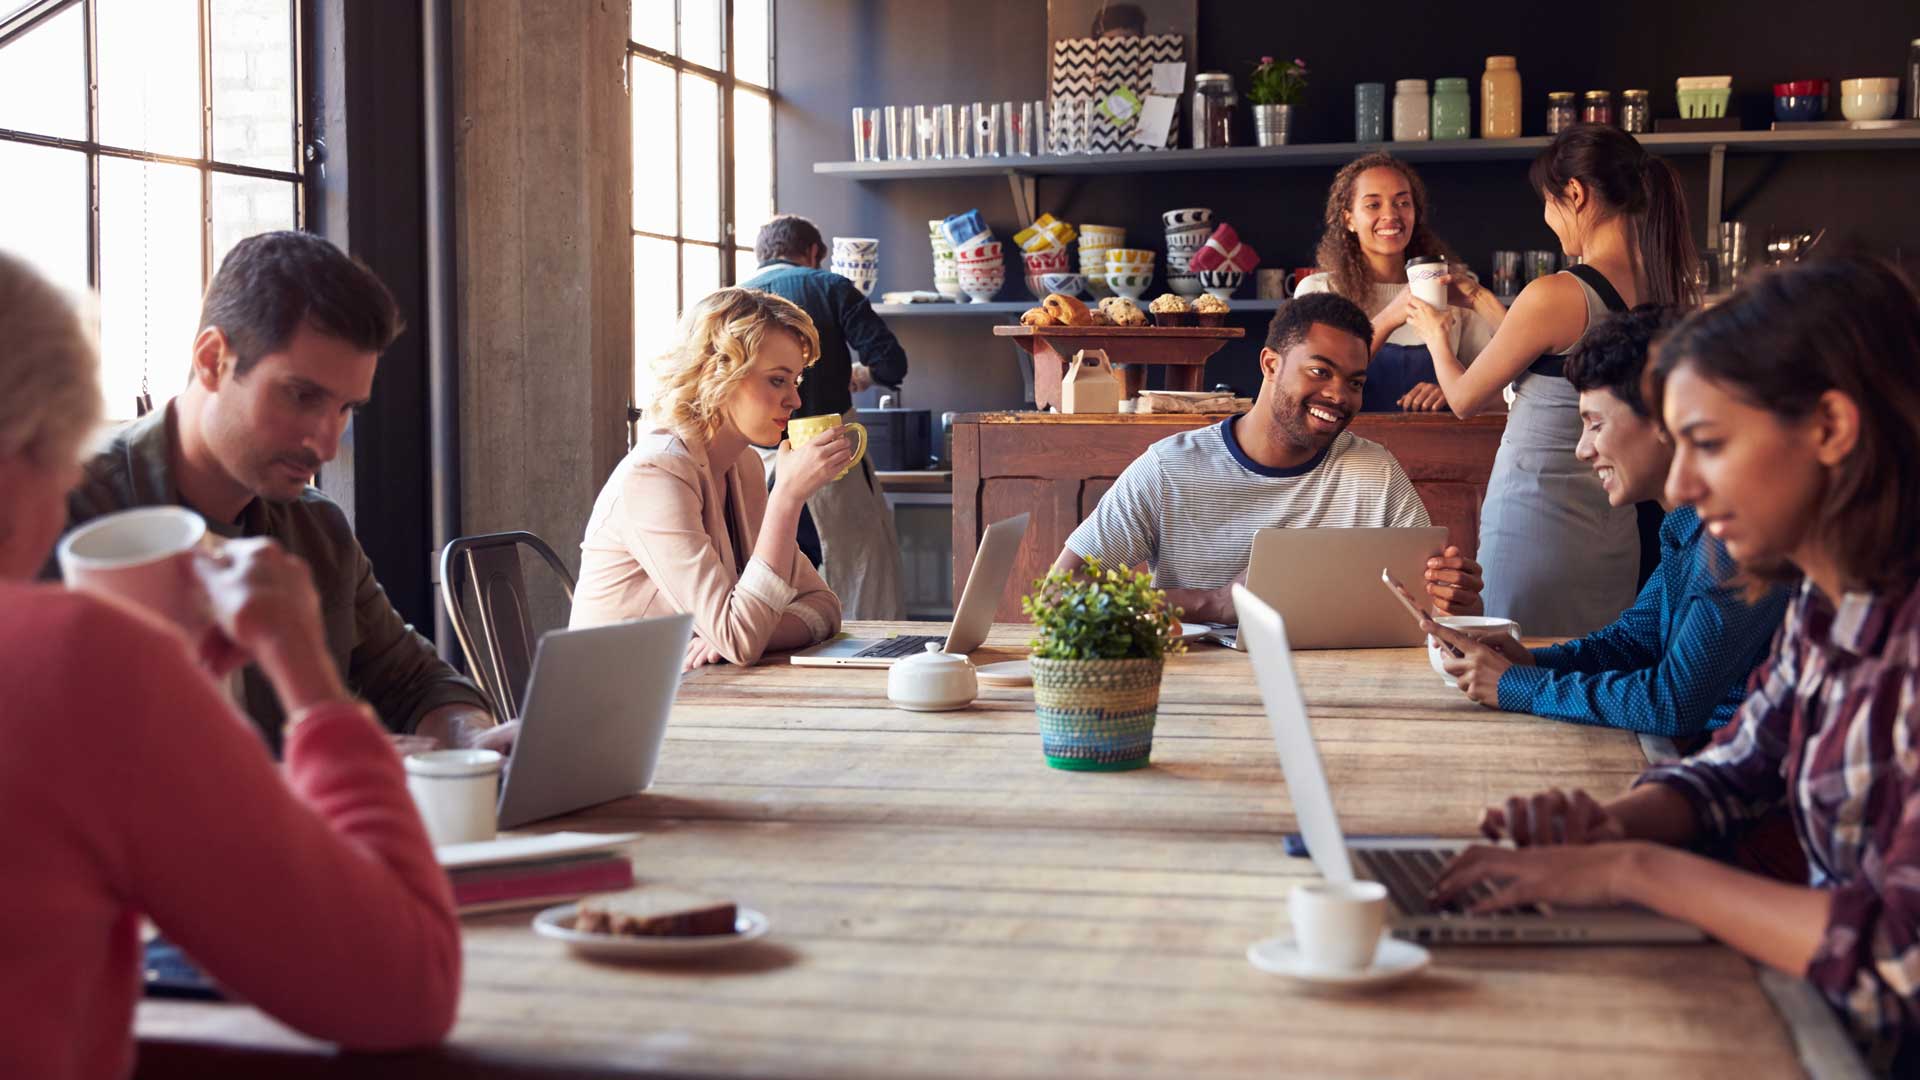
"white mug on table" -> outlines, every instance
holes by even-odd
[[[176,505],[123,510],[92,521],[69,533],[57,546],[56,556],[65,582],[71,589],[130,602],[158,615],[180,629],[197,651],[205,648],[209,634],[217,633],[205,589],[192,563],[195,550],[217,546],[221,541],[209,534],[203,517]]]
[[[1371,966],[1385,926],[1388,893],[1383,885],[1373,881],[1336,882],[1318,881],[1295,886],[1289,896],[1289,915],[1297,948],[1309,967],[1326,972],[1362,972]]]

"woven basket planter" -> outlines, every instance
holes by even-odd
[[[1148,765],[1164,661],[1157,659],[1097,660],[1054,660],[1035,657],[1030,660],[1042,748],[1050,767],[1083,771],[1120,771]]]

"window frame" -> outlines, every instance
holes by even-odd
[[[201,203],[200,236],[201,285],[203,289],[212,276],[214,232],[213,187],[215,174],[286,182],[293,186],[294,229],[305,229],[308,220],[306,164],[313,160],[313,148],[306,145],[305,85],[307,64],[301,30],[304,0],[288,0],[293,71],[291,76],[292,142],[296,157],[293,171],[218,162],[213,155],[214,121],[212,76],[213,0],[196,0],[200,107],[200,155],[188,157],[112,145],[99,142],[98,39],[95,29],[99,23],[98,0],[38,0],[0,22],[0,48],[78,5],[81,11],[83,47],[84,138],[77,139],[0,127],[0,141],[78,152],[85,156],[87,179],[87,282],[90,289],[99,289],[101,270],[101,160],[107,158],[189,167],[199,172]],[[140,414],[152,408],[144,362]]]
[[[716,250],[722,287],[737,284],[736,249],[742,247],[737,234],[737,194],[735,188],[735,134],[733,97],[738,88],[767,97],[770,118],[777,103],[777,48],[774,30],[775,0],[719,0],[720,38],[720,65],[717,69],[681,57],[685,45],[683,0],[671,0],[674,8],[674,49],[669,52],[633,40],[629,23],[627,79],[631,82],[636,61],[656,63],[673,72],[674,154],[672,164],[677,183],[672,236],[635,227],[629,208],[629,242],[643,238],[672,242],[675,246],[675,286],[676,310],[684,310],[687,304],[684,251],[688,245]],[[683,118],[681,77],[684,73],[704,77],[716,83],[718,103],[718,218],[715,242],[687,238],[685,192],[677,180],[682,174]],[[734,15],[741,4],[765,4],[767,37],[767,82],[765,86],[739,78],[735,73]],[[777,153],[777,132],[770,123],[767,153],[771,163]],[[777,170],[770,170],[770,195],[777,207]],[[639,415],[630,406],[630,418]]]

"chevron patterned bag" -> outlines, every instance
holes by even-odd
[[[1184,35],[1171,34],[1130,38],[1076,38],[1056,40],[1053,44],[1050,91],[1053,98],[1087,98],[1102,102],[1123,87],[1144,98],[1151,90],[1153,64],[1184,62]],[[1131,138],[1139,114],[1128,117],[1123,126],[1115,124],[1104,112],[1097,110],[1093,116],[1090,149],[1095,153],[1146,150]],[[1168,145],[1178,145],[1178,111]]]

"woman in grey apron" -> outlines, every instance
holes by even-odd
[[[1640,549],[1635,510],[1610,507],[1597,479],[1573,454],[1580,434],[1578,395],[1564,378],[1564,356],[1609,312],[1641,302],[1690,306],[1696,301],[1693,279],[1694,255],[1683,194],[1673,169],[1616,128],[1581,124],[1560,134],[1534,163],[1529,179],[1544,205],[1544,217],[1568,255],[1582,258],[1583,265],[1529,283],[1471,369],[1462,366],[1449,343],[1450,314],[1409,299],[1409,321],[1428,343],[1440,387],[1456,414],[1466,418],[1492,406],[1512,383],[1512,406],[1482,510],[1478,558],[1484,567],[1486,614],[1514,619],[1528,635],[1583,636],[1611,621],[1634,599]]]

